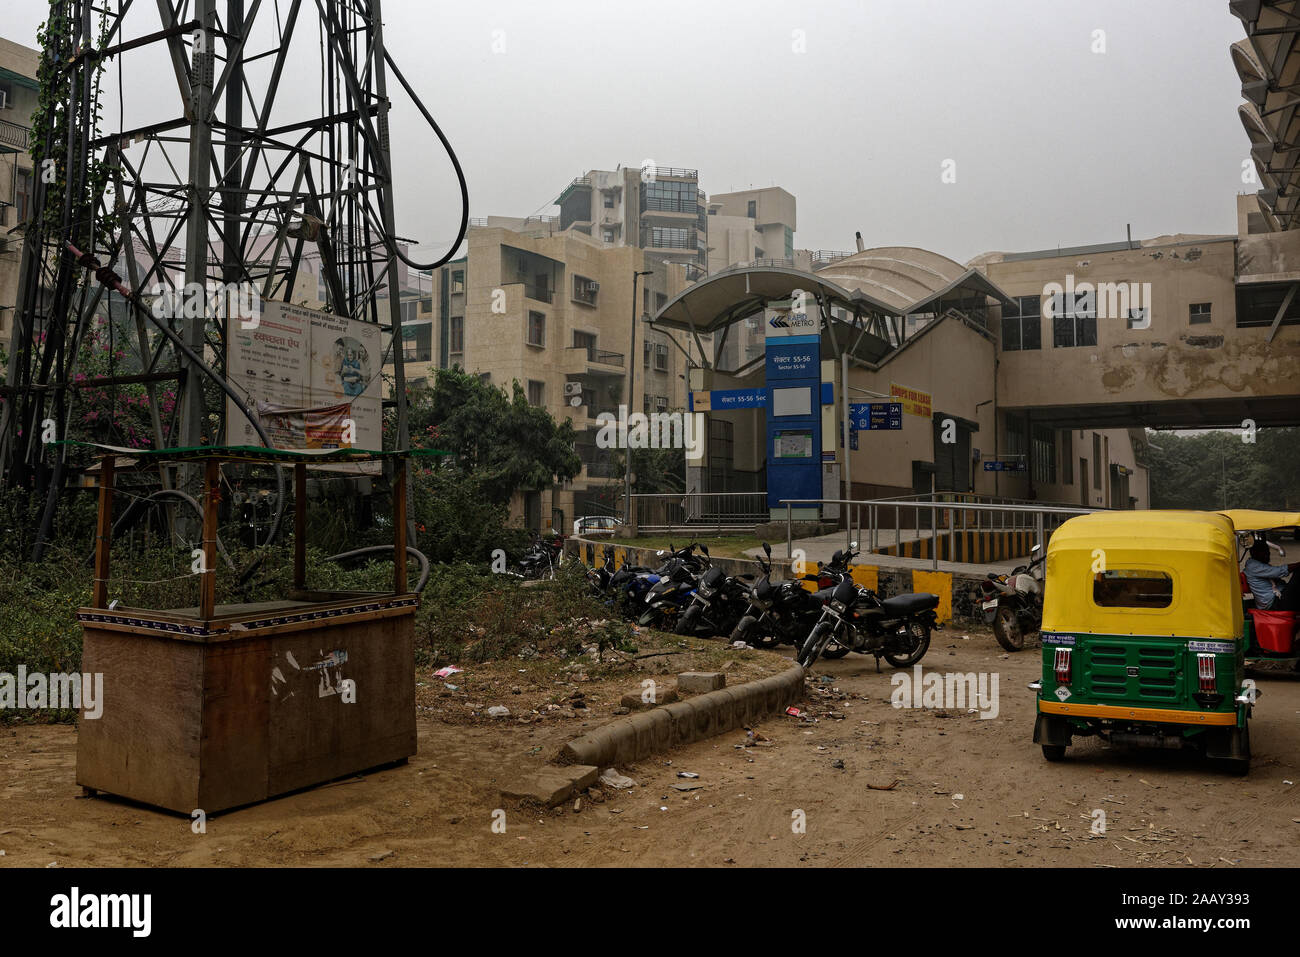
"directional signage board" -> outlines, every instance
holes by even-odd
[[[997,461],[984,461],[982,470],[991,472],[1010,471],[1026,471],[1025,462]]]
[[[878,402],[876,403],[850,403],[850,427],[854,430],[902,430],[903,405],[899,402]]]

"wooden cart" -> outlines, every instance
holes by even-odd
[[[82,786],[188,814],[198,809],[210,814],[409,758],[416,751],[413,626],[419,596],[408,591],[406,569],[406,457],[389,453],[394,459],[394,585],[392,593],[324,592],[309,590],[306,580],[306,489],[308,464],[325,456],[266,449],[209,449],[175,455],[145,454],[148,463],[195,459],[204,466],[203,556],[198,607],[162,610],[107,606],[115,456],[102,459],[93,604],[77,612],[83,628],[83,672],[103,674],[103,715],[79,722],[76,782]],[[295,490],[294,585],[282,600],[217,606],[215,598],[220,467],[225,460],[293,465]],[[328,457],[353,462],[378,456],[348,451]]]

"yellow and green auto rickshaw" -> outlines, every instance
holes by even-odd
[[[1037,718],[1033,738],[1049,761],[1061,760],[1075,737],[1096,735],[1114,744],[1197,749],[1240,775],[1249,771],[1250,749],[1248,721],[1257,695],[1244,677],[1246,642],[1236,528],[1229,514],[1187,511],[1097,512],[1072,518],[1052,534],[1047,551],[1045,601],[1042,624],[1043,667],[1040,680],[1029,686],[1037,692]]]

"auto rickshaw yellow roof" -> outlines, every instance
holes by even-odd
[[[1112,635],[1172,635],[1235,641],[1242,635],[1242,613],[1234,524],[1227,516],[1212,511],[1102,511],[1071,518],[1052,534],[1048,545],[1043,630]],[[1094,583],[1100,571],[1147,570],[1162,572],[1173,580],[1173,599],[1166,608],[1100,606],[1094,600]]]
[[[1287,512],[1241,509],[1223,510],[1218,513],[1226,516],[1231,520],[1236,531],[1262,531],[1287,527],[1300,526],[1300,512]]]

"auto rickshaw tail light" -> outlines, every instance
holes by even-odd
[[[1217,685],[1216,656],[1211,653],[1198,653],[1197,657],[1199,684],[1199,691],[1204,692],[1215,692]]]
[[[1071,663],[1071,649],[1065,648],[1058,648],[1055,653],[1054,666],[1055,676],[1058,684],[1069,684],[1071,680],[1071,674],[1072,670]]]

